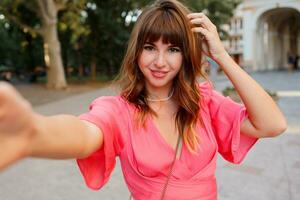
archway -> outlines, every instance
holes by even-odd
[[[287,68],[287,57],[289,50],[294,55],[300,55],[300,13],[297,9],[291,8],[282,7],[269,10],[261,14],[257,21],[256,30],[256,34],[255,55],[257,70],[285,69]]]

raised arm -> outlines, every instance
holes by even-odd
[[[232,83],[240,96],[247,110],[249,115],[248,119],[244,120],[241,126],[241,131],[245,134],[256,138],[267,137],[272,137],[280,134],[285,131],[287,124],[285,118],[277,105],[258,83],[247,74],[242,68],[238,66],[226,51],[220,39],[215,25],[202,13],[193,13],[188,15],[188,17],[191,21],[191,23],[197,25],[192,30],[201,34],[203,39],[203,44],[202,49],[204,53],[218,63]]]
[[[49,158],[59,159],[78,158],[85,157],[102,147],[103,142],[103,135],[100,129],[91,123],[81,120],[74,116],[68,115],[59,115],[47,117],[34,112],[28,102],[18,94],[18,93],[11,85],[1,82],[0,86],[0,145],[1,149],[0,154],[0,170],[23,158],[29,156]]]

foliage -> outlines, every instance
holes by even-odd
[[[0,64],[7,66],[20,71],[28,71],[33,70],[35,66],[39,66],[43,65],[43,57],[42,42],[41,38],[37,36],[33,36],[28,33],[24,33],[20,28],[9,23],[6,18],[1,17],[0,24],[0,37],[2,42],[0,46]]]
[[[85,51],[92,60],[96,59],[96,63],[98,64],[98,68],[100,72],[111,76],[116,73],[120,65],[124,52],[126,42],[129,37],[130,27],[125,26],[125,19],[121,16],[122,12],[125,12],[131,9],[130,6],[130,1],[119,1],[115,0],[107,1],[99,1],[89,1],[91,5],[95,5],[97,9],[93,9],[92,7],[87,7],[86,10],[88,14],[87,23],[91,31],[89,36],[94,39],[90,40],[84,39],[84,45]]]
[[[47,71],[52,76],[48,76],[48,82],[50,87],[61,88],[66,86],[64,79],[63,67],[61,64],[61,57],[60,52],[55,49],[59,49],[59,42],[56,35],[57,27],[53,27],[53,23],[56,26],[58,19],[57,13],[60,13],[58,27],[63,28],[67,27],[73,32],[70,34],[73,41],[81,35],[86,33],[85,29],[80,22],[81,17],[80,13],[85,5],[85,0],[75,0],[71,1],[61,0],[53,0],[49,1],[37,0],[33,1],[15,0],[12,1],[4,0],[0,2],[0,13],[5,16],[6,23],[12,26],[16,26],[22,31],[26,38],[28,44],[28,52],[32,52],[33,47],[29,44],[32,44],[32,38],[36,38],[37,36],[41,36],[45,45],[43,46],[46,48],[44,57],[51,59],[46,63],[38,64],[32,62],[34,70],[39,66],[45,66],[45,64],[49,67]]]
[[[192,11],[197,12],[204,12],[216,26],[217,27],[219,32],[222,39],[224,39],[229,35],[226,31],[222,29],[221,25],[229,23],[230,19],[233,15],[233,12],[237,5],[243,1],[241,0],[183,0],[190,8]]]
[[[142,7],[149,3],[153,2],[153,0],[111,0],[107,1],[99,0],[54,0],[62,6],[58,16],[58,32],[60,41],[62,48],[62,56],[65,67],[71,67],[78,71],[82,70],[87,72],[82,75],[89,75],[93,64],[97,65],[97,71],[101,74],[112,77],[117,73],[121,64],[134,20],[129,23],[127,20],[131,17],[135,18]],[[37,66],[44,66],[43,53],[43,42],[37,31],[42,25],[37,10],[37,0],[28,1],[22,0],[0,0],[0,37],[2,44],[0,47],[0,64],[31,71]],[[222,33],[223,36],[227,35],[221,30],[220,25],[227,22],[232,15],[233,8],[236,6],[239,0],[181,0],[194,11],[205,11]],[[7,16],[1,20],[1,13]]]

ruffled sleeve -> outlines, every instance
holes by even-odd
[[[242,123],[248,116],[247,111],[244,105],[235,102],[228,97],[225,97],[221,94],[213,89],[212,84],[205,82],[200,85],[200,90],[209,95],[208,107],[211,117],[211,123],[215,136],[218,146],[218,152],[228,161],[237,164],[241,163],[244,158],[251,148],[256,142],[258,139],[247,136],[241,132],[240,128]]]
[[[101,188],[108,181],[111,174],[114,168],[116,163],[115,158],[120,152],[123,146],[123,139],[121,134],[121,130],[124,131],[125,129],[125,125],[122,119],[122,108],[120,100],[118,97],[100,97],[93,101],[89,107],[89,112],[83,114],[79,116],[80,119],[88,121],[96,125],[102,130],[104,141],[102,148],[93,153],[89,156],[85,158],[81,159],[77,159],[77,163],[88,187],[95,190]]]

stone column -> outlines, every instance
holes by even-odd
[[[284,28],[282,38],[283,38],[282,41],[283,52],[282,56],[283,60],[282,58],[283,63],[282,63],[284,68],[287,69],[288,64],[287,61],[287,56],[288,52],[290,49],[291,48],[290,43],[290,33],[289,26],[284,26],[286,27],[282,27]]]
[[[268,24],[269,24],[268,39],[268,50],[269,54],[268,61],[268,70],[276,69],[277,67],[276,52],[280,50],[276,48],[276,44],[278,35],[275,29],[274,25],[270,20]]]
[[[255,55],[256,43],[255,45],[256,37],[256,22],[253,21],[253,14],[251,10],[247,10],[249,11],[245,11],[243,17],[243,24],[244,22],[243,29],[243,60],[245,69],[249,70],[253,70],[255,67],[256,69],[255,64],[253,61],[255,58],[256,53]]]

